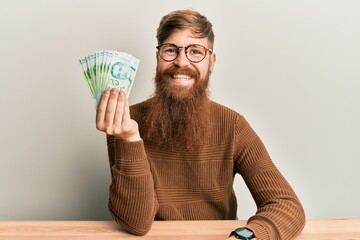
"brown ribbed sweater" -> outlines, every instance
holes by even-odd
[[[235,219],[237,212],[237,202],[233,187],[235,173],[241,174],[255,201],[258,209],[255,215],[248,220],[247,227],[253,230],[258,239],[292,239],[301,232],[305,223],[304,211],[300,202],[293,190],[272,162],[262,142],[243,116],[215,102],[211,102],[209,136],[203,147],[189,150],[179,149],[155,148],[142,140],[135,142],[123,142],[108,135],[107,140],[112,179],[109,194],[109,209],[113,219],[131,233],[137,235],[143,235],[148,232],[154,220],[216,220]],[[148,102],[144,101],[131,107],[131,116],[141,126]]]

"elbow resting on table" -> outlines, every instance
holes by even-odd
[[[142,236],[147,234],[151,228],[153,222],[154,216],[151,216],[151,218],[143,216],[141,218],[135,217],[130,217],[126,219],[122,219],[109,205],[109,210],[113,220],[121,226],[128,232],[133,235]]]

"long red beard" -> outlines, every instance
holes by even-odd
[[[209,104],[208,91],[209,73],[202,79],[199,78],[199,73],[189,68],[180,68],[173,66],[162,72],[157,69],[155,80],[156,87],[154,95],[149,101],[150,103],[144,119],[145,119],[143,133],[143,138],[145,142],[159,147],[164,146],[173,148],[188,149],[202,145],[206,141],[207,129],[209,122]],[[175,74],[182,74],[189,75],[195,79],[194,85],[190,87],[178,86],[174,86],[166,79]]]

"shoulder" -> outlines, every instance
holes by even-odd
[[[245,117],[240,113],[230,108],[216,102],[211,102],[211,121],[215,129],[218,128],[226,134],[234,134],[233,136],[236,138],[241,138],[245,136],[252,138],[257,134]]]
[[[217,133],[219,136],[223,136],[223,139],[235,139],[247,132],[251,127],[243,115],[236,111],[219,103],[215,102],[211,102],[210,113],[210,122],[212,127],[212,131]]]
[[[133,112],[141,111],[142,109],[146,108],[148,104],[148,100],[143,101],[138,103],[133,104],[130,106],[130,110]]]
[[[211,101],[210,110],[211,112],[211,116],[217,120],[227,121],[231,121],[236,122],[245,120],[244,116],[238,112],[233,109],[232,109],[214,101]]]
[[[145,114],[147,110],[149,104],[149,100],[147,100],[131,105],[130,107],[130,111],[131,119],[132,117],[135,121],[139,121]]]

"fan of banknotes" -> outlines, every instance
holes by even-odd
[[[99,51],[79,59],[81,65],[83,70],[83,75],[87,83],[96,107],[100,101],[101,95],[107,88],[117,88],[125,93],[128,98],[129,96],[139,64],[139,59],[136,58],[128,53],[111,50],[106,50],[102,51]]]

